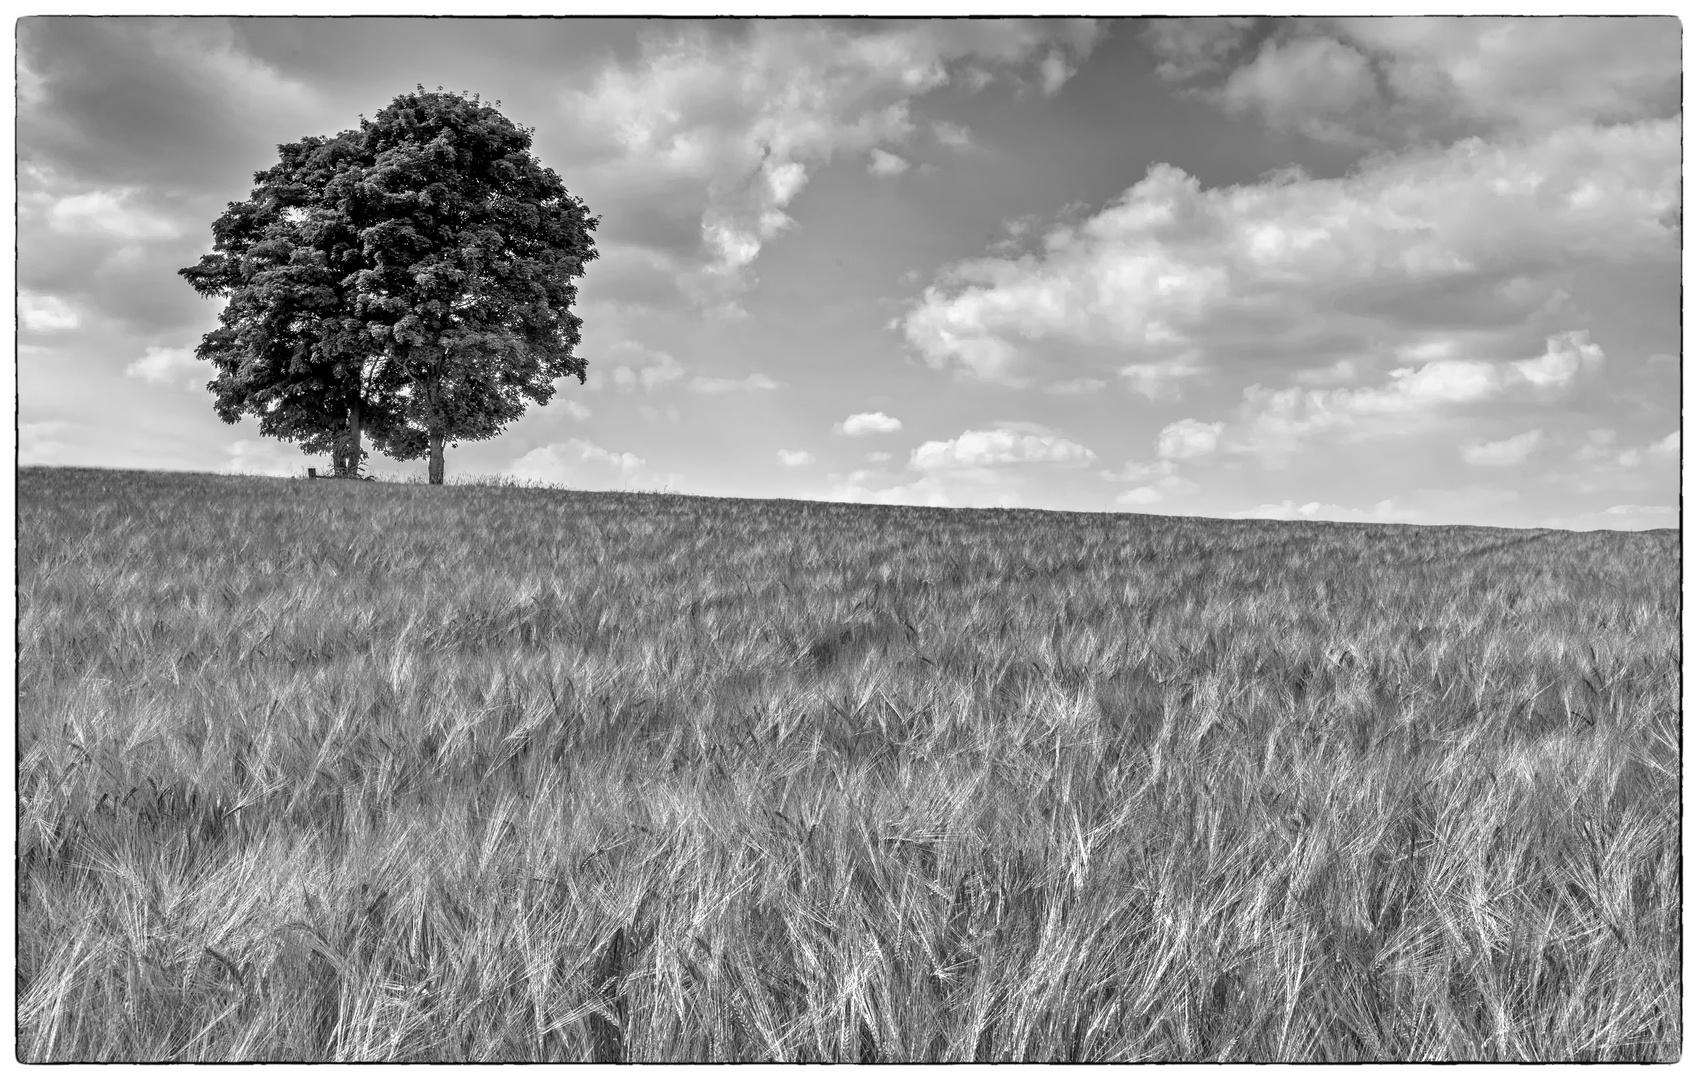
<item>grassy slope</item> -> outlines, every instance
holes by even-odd
[[[894,508],[573,492],[27,469],[19,477],[19,1046],[26,1059],[1474,1059],[1672,1058],[1679,1050],[1677,534],[1591,534]]]

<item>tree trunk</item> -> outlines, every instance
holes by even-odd
[[[357,395],[351,404],[349,412],[349,430],[350,446],[349,475],[355,478],[359,477],[362,455],[362,421],[360,400]]]
[[[433,432],[428,435],[429,447],[429,485],[440,485],[444,483],[445,464],[444,459],[444,447],[445,437],[439,432]]]

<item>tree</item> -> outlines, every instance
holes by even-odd
[[[442,483],[444,446],[450,440],[491,438],[524,413],[527,403],[547,404],[560,377],[585,378],[586,360],[575,355],[582,322],[571,310],[585,265],[597,256],[591,236],[598,222],[530,152],[532,134],[472,95],[424,91],[420,85],[350,132],[280,146],[280,164],[257,175],[250,199],[232,204],[214,224],[214,253],[181,273],[201,295],[229,297],[219,329],[207,334],[196,354],[217,366],[215,410],[228,423],[249,412],[259,417],[262,433],[296,441],[306,452],[336,452],[338,474],[358,471],[364,433],[379,450],[402,461],[428,455],[430,483]]]

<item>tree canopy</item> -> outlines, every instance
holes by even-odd
[[[576,355],[582,320],[571,311],[586,264],[596,256],[592,235],[598,221],[530,151],[531,134],[473,95],[426,91],[421,85],[351,131],[280,145],[278,165],[256,174],[253,192],[213,222],[214,252],[180,272],[201,295],[227,297],[219,327],[206,335],[196,353],[215,365],[215,412],[228,423],[255,414],[263,434],[297,442],[307,453],[333,452],[339,475],[358,471],[365,432],[377,449],[401,461],[428,455],[431,483],[442,483],[444,442],[491,438],[524,413],[528,403],[547,404],[560,377],[585,378],[586,360]]]

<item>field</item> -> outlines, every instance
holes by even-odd
[[[19,473],[18,1049],[23,1060],[387,1060],[950,1061],[1672,1060],[1680,1054],[1679,658],[1677,533],[1603,534],[880,507],[478,486],[425,486],[27,468]]]

